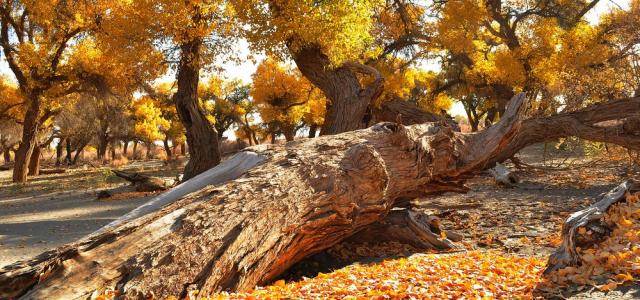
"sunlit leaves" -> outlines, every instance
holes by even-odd
[[[224,293],[211,297],[211,299],[253,299],[258,298],[275,299],[290,298],[297,299],[340,298],[344,299],[379,298],[377,297],[398,299],[409,298],[459,299],[463,297],[469,299],[484,298],[532,298],[532,291],[541,280],[540,273],[544,265],[544,261],[501,254],[497,252],[469,252],[457,254],[445,255],[419,254],[410,257],[363,265],[354,265],[326,274],[320,273],[317,277],[296,282],[286,283],[280,280],[267,287],[260,287],[247,293],[228,294]]]

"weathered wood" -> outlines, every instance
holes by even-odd
[[[426,215],[420,212],[406,209],[393,210],[390,211],[386,218],[367,227],[364,230],[353,235],[348,241],[356,243],[376,243],[394,241],[411,245],[417,248],[424,249],[451,250],[458,247],[452,241],[461,241],[461,236],[453,232],[448,232],[442,229],[438,217]]]
[[[562,243],[558,249],[550,256],[544,273],[548,274],[556,270],[571,266],[577,266],[580,262],[576,247],[580,247],[584,248],[595,244],[604,240],[612,230],[602,219],[609,208],[614,204],[624,200],[627,193],[635,193],[640,191],[640,184],[635,181],[629,180],[618,186],[609,192],[599,201],[587,208],[572,214],[565,222],[562,229]],[[589,235],[579,233],[579,228],[584,227],[593,233]]]
[[[508,187],[512,187],[519,182],[519,178],[504,165],[500,163],[496,163],[496,166],[490,169],[489,171],[492,175],[498,184]]]
[[[157,177],[149,176],[138,173],[129,173],[122,171],[115,170],[111,170],[115,175],[128,181],[134,186],[136,191],[141,192],[147,192],[162,191],[167,189],[168,185],[166,181],[161,178]]]
[[[96,291],[115,288],[133,298],[174,296],[183,297],[190,291],[197,290],[204,295],[220,290],[244,290],[268,283],[297,262],[346,239],[387,217],[392,208],[413,198],[451,189],[460,190],[461,178],[474,172],[503,147],[519,130],[526,107],[524,97],[517,97],[511,104],[501,121],[489,130],[475,134],[461,134],[440,123],[423,124],[407,127],[393,123],[381,123],[370,128],[331,136],[300,140],[281,145],[266,145],[247,148],[264,160],[240,177],[214,187],[206,187],[159,207],[155,203],[152,212],[130,217],[77,242],[44,254],[31,261],[15,264],[0,271],[0,297],[12,297],[64,299],[85,298]],[[429,222],[412,215],[409,224],[415,232],[427,232]]]

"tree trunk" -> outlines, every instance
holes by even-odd
[[[133,143],[133,151],[132,158],[135,159],[133,160],[138,159],[137,150],[138,142],[134,140]]]
[[[65,162],[67,165],[71,165],[72,163],[72,151],[71,140],[72,139],[68,138],[66,140],[66,153]]]
[[[164,141],[163,139],[163,144],[166,155],[167,156],[167,160],[170,160],[172,157],[172,151],[170,146],[169,143],[168,137],[165,137]]]
[[[11,162],[11,152],[10,154],[11,149],[9,148],[8,148],[3,151],[4,160],[5,164],[7,164]]]
[[[202,43],[201,39],[195,39],[181,45],[181,58],[177,76],[177,91],[173,98],[180,119],[186,130],[186,134],[190,157],[189,161],[185,167],[184,174],[184,179],[187,180],[219,164],[221,159],[217,135],[214,129],[206,118],[206,116],[198,101],[198,88],[200,68],[200,59]]]
[[[72,164],[75,165],[76,165],[80,157],[84,150],[84,149],[88,143],[84,142],[86,143],[81,144],[76,151],[76,152],[73,159]]]
[[[640,150],[640,128],[636,130],[634,126],[624,125],[634,122],[640,109],[640,97],[635,97],[624,99],[614,100],[593,105],[573,112],[561,113],[547,117],[540,117],[524,120],[520,131],[502,151],[489,161],[487,167],[491,167],[497,162],[502,162],[512,157],[525,147],[535,144],[573,136],[586,140],[614,144],[633,150]],[[391,114],[381,114],[378,121],[393,121],[396,116]],[[418,115],[425,113],[416,107],[411,114]],[[403,118],[402,123],[406,125],[412,125],[411,120]],[[602,122],[613,121],[614,125],[602,126]],[[426,114],[423,118],[430,118]]]
[[[285,125],[283,126],[281,126],[283,135],[285,136],[285,139],[287,142],[292,141],[295,139],[295,135],[296,131],[295,126]]]
[[[347,62],[336,68],[331,67],[329,59],[320,48],[310,46],[297,51],[293,56],[297,66],[303,75],[323,92],[328,99],[326,107],[325,120],[322,126],[320,135],[330,135],[360,129],[366,127],[368,122],[365,117],[369,106],[382,92],[384,80],[378,71],[374,68],[353,62]],[[367,87],[362,87],[357,72],[373,76],[374,80]]]
[[[180,152],[182,156],[185,156],[186,154],[186,145],[184,142],[180,144]]]
[[[154,143],[152,142],[147,142],[146,147],[146,159],[152,159],[152,152]]]
[[[37,138],[39,129],[40,99],[39,95],[29,95],[29,104],[25,113],[23,124],[22,138],[18,148],[15,154],[15,163],[13,171],[13,182],[19,183],[23,183],[27,181],[28,167],[34,148],[37,143]]]
[[[123,154],[122,152],[123,157],[127,157],[128,153],[128,148],[129,142],[130,141],[127,140],[123,141]]]
[[[458,134],[448,126],[433,123],[407,127],[393,123],[382,123],[368,129],[305,140],[285,145],[263,145],[250,148],[235,157],[163,194],[85,239],[42,255],[38,258],[0,271],[0,297],[12,297],[65,299],[86,298],[96,291],[114,288],[132,298],[176,296],[182,298],[196,289],[202,297],[219,290],[247,290],[272,281],[292,265],[308,256],[330,247],[386,219],[392,207],[407,205],[408,199],[442,192],[463,190],[463,179],[474,172],[503,147],[520,127],[520,119],[526,110],[523,96],[511,104],[500,122],[479,134]],[[418,232],[429,225],[410,213],[405,221]],[[447,240],[432,233],[431,237],[446,245]]]
[[[56,145],[56,157],[55,166],[58,167],[61,165],[62,154],[63,150],[63,144],[65,141],[65,139],[64,138],[60,138],[58,143]]]
[[[108,135],[102,133],[98,135],[98,139],[97,158],[99,160],[103,160],[107,157],[106,156],[108,145]]]
[[[112,140],[110,144],[111,144],[110,149],[111,159],[113,162],[116,158],[116,152],[117,142],[114,138],[114,140]]]
[[[309,132],[308,137],[311,138],[315,138],[317,133],[318,125],[314,124],[312,124],[309,129]]]
[[[29,161],[28,171],[28,175],[31,176],[38,176],[40,173],[40,161],[41,151],[42,147],[40,145],[36,145],[33,150],[32,154]]]

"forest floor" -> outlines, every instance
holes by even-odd
[[[484,251],[497,251],[525,258],[534,257],[543,260],[558,246],[561,226],[568,215],[598,200],[600,196],[625,180],[631,178],[640,178],[640,170],[624,161],[589,161],[582,159],[573,160],[571,165],[564,164],[562,168],[548,168],[549,162],[543,164],[540,148],[531,148],[519,157],[534,167],[517,172],[522,182],[515,188],[498,187],[488,173],[481,174],[467,183],[471,190],[465,194],[447,194],[414,201],[417,206],[441,218],[443,227],[464,235],[463,244],[467,250]],[[44,251],[81,238],[143,203],[154,195],[131,192],[124,181],[112,175],[107,168],[85,167],[59,174],[38,176],[25,185],[10,184],[10,171],[0,172],[0,267],[16,261],[30,258]],[[359,264],[412,255],[416,250],[404,245],[354,245],[343,243],[296,266],[285,279],[312,277],[319,272],[329,272],[354,263]],[[640,284],[625,285],[607,294],[592,288],[570,288],[564,291],[560,298],[581,299],[640,299]],[[178,171],[177,165],[166,165],[160,161],[132,162],[122,169],[157,176],[174,178]],[[115,200],[98,200],[95,193],[106,189],[115,190],[123,193]]]
[[[80,167],[67,169],[65,173],[38,176],[30,179],[26,184],[11,184],[11,171],[0,171],[0,267],[21,260],[29,259],[45,251],[76,240],[96,230],[149,200],[154,194],[134,192],[126,181],[112,174],[107,167],[95,167],[85,165]],[[125,167],[117,169],[139,172],[143,174],[163,177],[174,178],[178,172],[176,165],[166,165],[163,161],[154,160],[150,161],[135,161]],[[110,199],[97,200],[97,192],[107,189],[118,194]]]

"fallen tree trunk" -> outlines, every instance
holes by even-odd
[[[144,175],[139,173],[129,173],[122,171],[115,170],[111,170],[115,175],[128,181],[134,186],[136,191],[141,192],[147,192],[162,191],[168,189],[169,185],[164,179],[157,177]]]
[[[248,290],[259,284],[266,284],[302,259],[334,245],[390,217],[389,211],[396,206],[405,206],[410,199],[439,192],[464,190],[463,179],[502,151],[520,128],[526,105],[524,96],[520,95],[512,101],[500,123],[478,134],[463,134],[454,132],[451,127],[440,123],[423,124],[407,127],[393,123],[382,123],[367,129],[331,136],[296,141],[281,145],[259,145],[239,154],[254,157],[253,162],[243,169],[244,175],[217,186],[209,186],[182,197],[160,197],[84,239],[43,254],[33,260],[9,266],[0,271],[0,297],[68,299],[84,298],[109,288],[115,289],[133,298],[163,298],[171,295],[183,297],[195,289],[203,296],[219,290]],[[412,231],[422,235],[423,240],[432,243],[448,241],[435,233],[428,220],[409,214],[406,220]],[[178,186],[166,194],[180,195],[185,187]],[[220,174],[223,164],[211,170],[213,178]],[[192,188],[189,181],[182,183]]]

